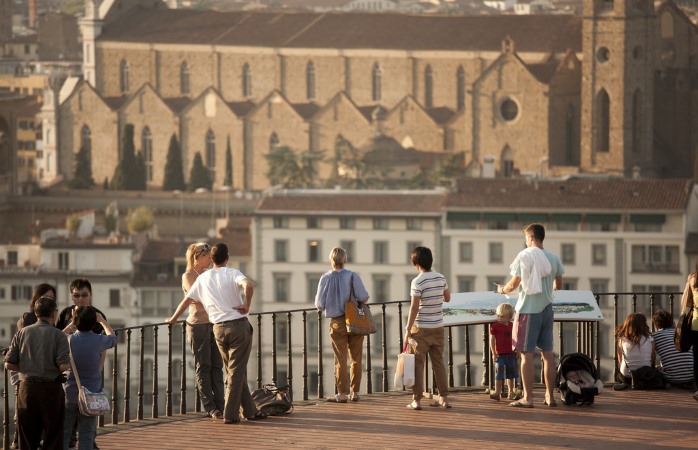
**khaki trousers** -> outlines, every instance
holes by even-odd
[[[423,396],[425,372],[425,364],[426,356],[429,355],[437,386],[440,397],[445,397],[449,395],[447,374],[444,359],[444,327],[432,328],[420,328],[413,326],[411,330],[411,335],[417,344],[413,350],[415,354],[415,383],[412,388],[413,394],[413,399],[419,401]]]
[[[362,372],[362,352],[364,336],[356,335],[349,335],[346,330],[345,315],[331,318],[330,325],[330,339],[333,347],[335,358],[335,376],[337,391],[340,394],[347,394],[347,356],[349,356],[351,362],[350,367],[350,390],[355,393],[359,393],[361,384]]]
[[[247,365],[251,350],[252,344],[253,329],[247,318],[245,318],[214,325],[213,331],[227,374],[227,385],[224,411],[224,419],[229,421],[240,422],[240,408],[242,407],[244,417],[254,416],[258,411],[256,406],[251,396],[247,382]]]

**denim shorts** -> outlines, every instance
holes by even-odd
[[[513,379],[518,378],[519,374],[518,366],[518,362],[515,353],[508,353],[506,354],[499,354],[495,363],[495,369],[496,373],[495,378],[496,380]]]

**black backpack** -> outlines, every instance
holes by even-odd
[[[256,390],[252,393],[252,398],[259,410],[263,413],[270,415],[279,415],[290,414],[293,410],[293,406],[289,392],[289,386],[278,387],[273,384],[268,384]]]

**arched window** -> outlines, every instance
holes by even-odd
[[[381,69],[378,63],[374,63],[372,70],[372,100],[375,102],[381,102]]]
[[[242,91],[243,97],[250,97],[252,94],[252,87],[251,70],[249,64],[245,63],[242,70]]]
[[[209,171],[210,176],[211,180],[215,180],[216,153],[216,149],[215,134],[210,128],[207,132],[205,140],[205,163]]]
[[[141,141],[142,153],[145,164],[146,170],[146,182],[153,182],[153,161],[152,138],[152,133],[147,125],[142,131]]]
[[[513,176],[514,168],[513,153],[508,145],[504,147],[501,156],[501,166],[500,171],[502,176],[506,178],[510,178]]]
[[[269,150],[272,151],[279,146],[279,140],[278,135],[274,132],[271,133],[269,140]]]
[[[306,72],[306,77],[307,99],[310,100],[315,99],[315,68],[314,64],[311,60],[307,65]]]
[[[188,66],[186,62],[182,62],[180,69],[180,92],[182,95],[186,95],[190,93],[190,86],[189,71]]]
[[[642,127],[642,94],[639,89],[634,92],[633,98],[632,111],[631,138],[632,140],[631,144],[631,152],[640,152],[641,138],[640,134]]]
[[[456,91],[457,95],[457,110],[463,110],[465,106],[465,72],[462,66],[459,66],[457,72],[457,87]]]
[[[594,135],[595,137],[594,150],[598,152],[608,152],[610,148],[610,101],[608,93],[603,88],[597,95],[596,103]]]
[[[81,135],[80,133],[81,143],[81,148],[85,148],[86,152],[91,153],[91,131],[89,127],[90,126],[84,125],[81,129]]]
[[[424,72],[424,104],[425,108],[433,108],[433,74],[431,66],[427,65]]]
[[[565,153],[565,162],[568,166],[574,164],[574,135],[575,131],[574,126],[574,106],[570,103],[567,108],[565,120],[565,139],[564,143]]]
[[[126,60],[122,60],[120,64],[119,78],[120,84],[120,93],[124,94],[128,93],[129,89],[129,65]]]

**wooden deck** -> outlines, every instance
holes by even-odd
[[[607,388],[591,406],[560,406],[552,408],[543,405],[543,390],[537,387],[535,408],[531,409],[511,408],[504,402],[495,402],[481,391],[454,391],[450,398],[453,409],[430,408],[425,398],[423,411],[414,411],[404,408],[411,398],[406,392],[364,395],[358,403],[336,404],[315,401],[297,402],[293,413],[283,417],[271,417],[266,420],[229,425],[214,423],[201,414],[146,420],[100,429],[97,443],[101,449],[264,449],[300,448],[315,449],[340,448],[439,448],[593,448],[597,449],[698,448],[695,431],[698,414],[698,403],[692,397],[693,392],[674,388],[664,391],[615,391]]]

